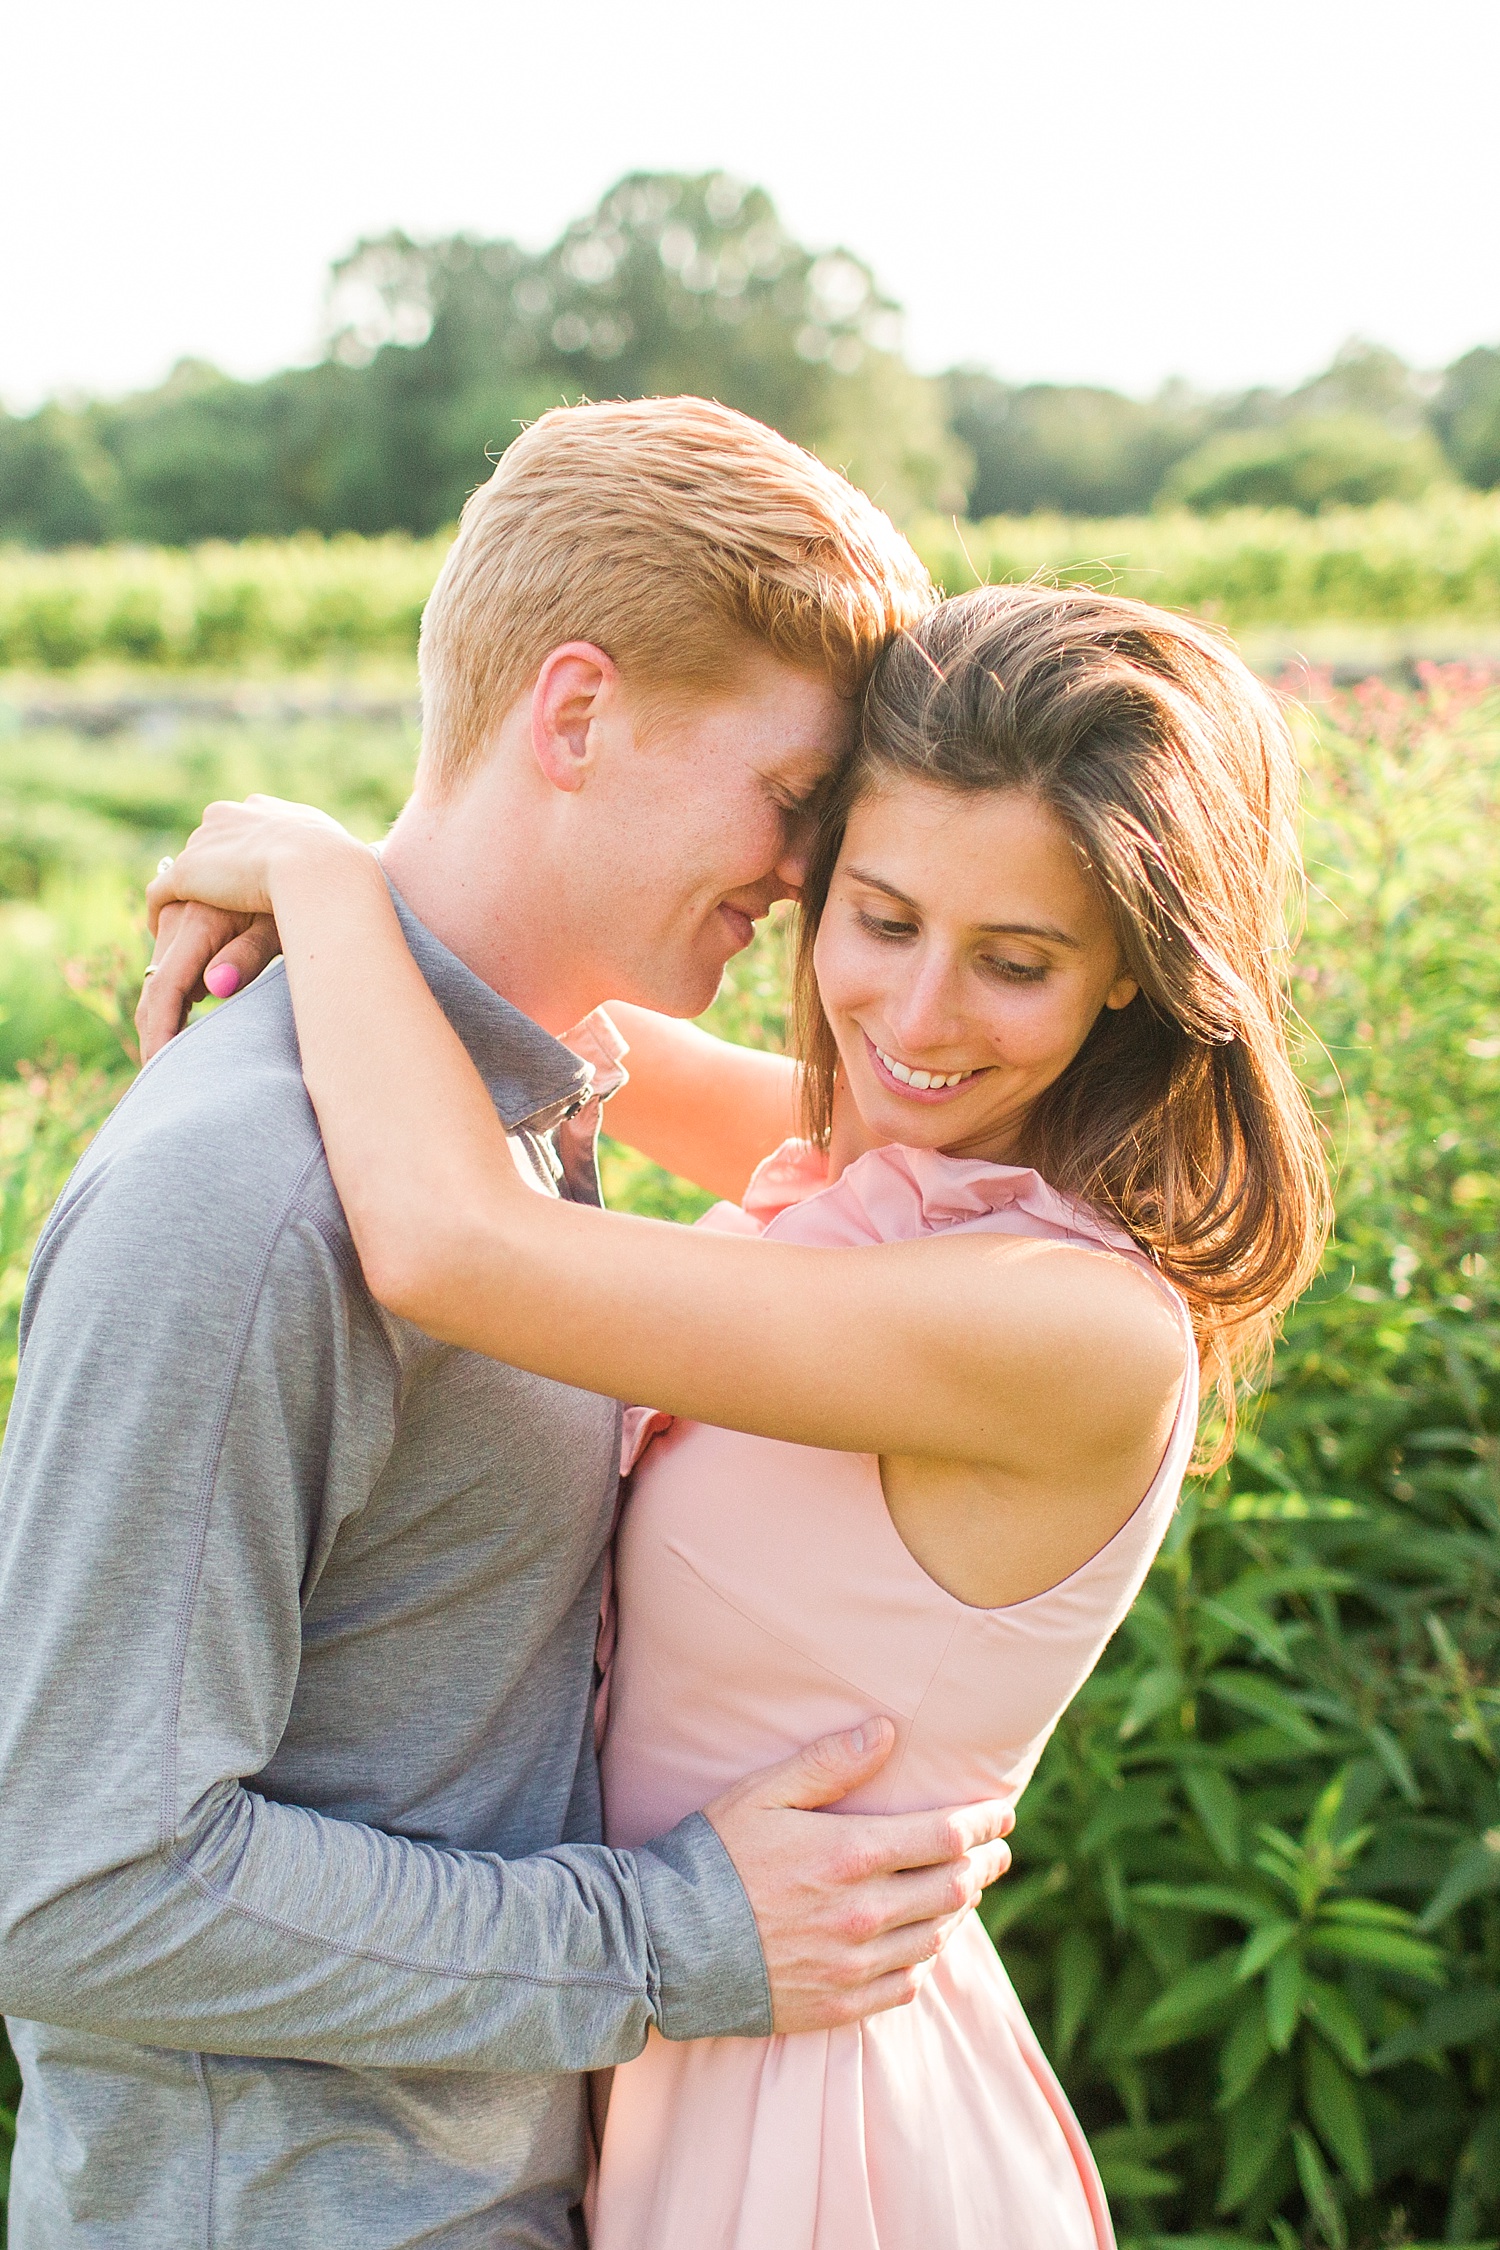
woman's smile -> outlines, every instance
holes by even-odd
[[[903,1061],[872,1039],[868,1032],[862,1032],[877,1075],[888,1083],[892,1091],[907,1098],[931,1104],[948,1100],[974,1084],[986,1066],[944,1070]]]

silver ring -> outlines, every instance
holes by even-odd
[[[153,964],[146,967],[142,973],[142,983],[158,972],[158,965]]]
[[[156,871],[158,877],[166,874],[174,864],[174,857],[168,854],[159,860]]]

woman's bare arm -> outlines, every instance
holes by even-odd
[[[610,1012],[629,1045],[629,1081],[610,1101],[605,1122],[609,1133],[659,1164],[718,1196],[739,1201],[757,1164],[798,1129],[797,1071],[789,1058],[735,1045],[706,1033],[693,1024],[625,1003],[611,1003]]]
[[[850,1251],[763,1244],[540,1198],[520,1182],[487,1092],[408,952],[377,860],[319,816],[212,807],[202,830],[152,892],[155,905],[188,892],[243,911],[274,910],[281,932],[307,1080],[333,1174],[372,1290],[383,1303],[437,1337],[586,1389],[647,1401],[687,1417],[835,1450],[978,1462],[1025,1481],[1145,1466],[1183,1372],[1181,1328],[1151,1281],[1121,1260],[1066,1245],[989,1236],[954,1237]]]

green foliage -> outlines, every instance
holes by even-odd
[[[1500,785],[1500,699],[1481,675],[1446,667],[1404,695],[1374,683],[1344,695],[1307,680],[1309,926],[1296,963],[1306,1068],[1339,1164],[1339,1231],[1324,1274],[1289,1320],[1272,1379],[1229,1471],[1191,1490],[1137,1607],[1054,1737],[1021,1810],[1014,1874],[992,1894],[987,1913],[1013,1977],[1089,2128],[1123,2229],[1136,2248],[1479,2243],[1500,2233],[1500,1312],[1494,1228],[1500,1197],[1500,901],[1490,859]],[[11,1363],[24,1258],[44,1209],[127,1073],[119,1049],[133,966],[129,887],[183,833],[206,795],[259,785],[322,799],[373,833],[399,800],[412,739],[402,724],[188,722],[174,742],[19,732],[0,742],[0,859],[11,901],[0,908],[0,1004],[17,1004],[5,949],[28,916],[45,916],[54,948],[94,950],[58,983],[50,1053],[0,1084],[0,1305]],[[713,1020],[728,1035],[778,1045],[785,966],[775,929],[739,960]],[[704,1199],[622,1151],[609,1151],[612,1195],[666,1216],[691,1217]]]
[[[1500,347],[1479,348],[1463,356],[1450,368],[1431,409],[1431,420],[1456,471],[1471,484],[1486,490],[1500,485]]]
[[[0,668],[66,673],[86,664],[241,673],[261,667],[283,671],[390,656],[409,660],[415,651],[421,612],[448,543],[446,538],[417,543],[400,534],[368,540],[350,535],[329,540],[307,534],[281,541],[213,542],[190,550],[110,546],[46,556],[15,547],[0,549]]]
[[[1500,904],[1488,852],[1500,775],[1500,706],[1479,679],[1449,670],[1405,698],[1375,684],[1324,705],[1309,753],[1311,907],[1297,975],[1309,1074],[1339,1159],[1339,1233],[1324,1276],[1290,1318],[1270,1388],[1230,1471],[1189,1496],[1133,1615],[1051,1745],[1020,1814],[1014,1876],[994,1894],[989,1915],[1015,1979],[1100,2144],[1120,2211],[1140,2229],[1233,2224],[1258,2241],[1277,2216],[1329,2245],[1385,2241],[1398,2211],[1421,2238],[1468,2241],[1500,2222],[1500,1453],[1500,1345],[1491,1195],[1500,1195]]]
[[[1444,490],[1417,506],[1392,502],[1364,510],[1331,510],[1311,518],[1286,510],[1238,510],[1211,518],[1182,512],[1134,519],[1083,521],[1058,516],[1000,519],[972,526],[920,520],[911,535],[936,578],[952,593],[982,581],[1022,581],[1038,575],[1050,580],[1095,583],[1169,607],[1195,610],[1238,628],[1260,623],[1298,627],[1320,620],[1391,622],[1455,617],[1490,623],[1500,618],[1500,511],[1492,498]]]
[[[1200,402],[1172,394],[1144,404],[1103,388],[1038,384],[1014,387],[981,370],[959,369],[944,377],[951,428],[968,449],[975,465],[967,491],[967,513],[976,518],[1044,512],[1078,516],[1125,514],[1150,508],[1166,472],[1199,442],[1208,415]]]
[[[400,232],[358,243],[330,274],[328,354],[318,363],[247,384],[188,360],[158,389],[127,400],[0,419],[0,535],[43,547],[109,538],[171,544],[284,535],[297,531],[428,534],[448,522],[524,425],[564,399],[697,393],[737,406],[850,467],[899,514],[920,505],[961,506],[968,461],[946,427],[938,388],[910,372],[898,356],[899,319],[863,261],[843,249],[816,254],[790,236],[766,193],[718,174],[638,174],[627,176],[542,253],[463,235],[419,242]]]
[[[176,848],[213,797],[239,797],[256,790],[324,803],[359,834],[379,836],[404,801],[414,760],[416,728],[399,711],[381,719],[322,717],[236,720],[145,708],[141,727],[90,737],[59,728],[0,730],[0,1073],[53,1056],[68,1055],[88,1069],[119,1067],[118,1025],[97,1006],[96,992],[116,955],[123,957],[119,974],[133,984],[146,957],[140,905],[143,887],[161,854]]]
[[[1500,482],[1500,352],[1481,348],[1454,364],[1437,390],[1386,349],[1353,339],[1324,371],[1286,395],[1265,388],[1210,398],[1171,383],[1147,403],[1095,386],[1009,382],[978,368],[921,377],[899,355],[899,314],[862,258],[843,248],[816,253],[790,236],[767,193],[717,172],[696,175],[631,173],[541,252],[461,234],[421,242],[398,230],[358,244],[330,270],[326,354],[316,363],[245,383],[188,358],[155,390],[122,400],[48,404],[27,418],[0,414],[0,538],[42,548],[115,540],[170,545],[279,537],[297,532],[428,535],[450,520],[521,428],[561,400],[696,393],[743,408],[844,468],[902,523],[922,508],[974,516],[1144,513],[1170,488],[1188,505],[1318,507],[1419,494],[1440,470],[1434,432],[1453,474],[1484,488]]]
[[[1312,515],[1333,507],[1368,507],[1383,501],[1418,499],[1446,477],[1444,462],[1435,441],[1427,431],[1399,432],[1370,416],[1346,415],[1319,419],[1301,418],[1264,428],[1222,433],[1177,463],[1159,487],[1156,504],[1213,514],[1232,508],[1288,508]]]
[[[1500,624],[1500,501],[1445,488],[1423,502],[1301,516],[1293,511],[1240,509],[1218,516],[1177,514],[1095,520],[1057,515],[1002,518],[964,524],[932,516],[917,518],[910,534],[937,581],[950,593],[983,581],[1043,578],[1104,584],[1173,607],[1195,608],[1232,625],[1427,621],[1449,617]],[[0,668],[65,675],[86,667],[149,672],[250,673],[408,662],[415,651],[421,611],[446,551],[447,535],[424,539],[301,536],[179,549],[109,546],[51,555],[0,546]]]

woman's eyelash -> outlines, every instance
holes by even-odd
[[[858,917],[862,927],[871,934],[883,938],[897,938],[913,934],[915,927],[914,923],[877,917],[861,910]]]
[[[1048,972],[1047,966],[992,959],[986,961],[985,966],[1004,981],[1023,984],[1035,984],[1045,978]]]
[[[1031,985],[1041,982],[1048,974],[1047,964],[1029,964],[990,957],[982,963],[983,967],[1002,981],[1015,984]],[[916,925],[912,922],[874,916],[861,909],[858,916],[861,926],[874,937],[888,941],[898,941],[914,934]]]

